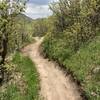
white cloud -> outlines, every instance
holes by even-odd
[[[25,15],[26,15],[34,19],[39,18],[46,17],[52,14],[52,12],[50,10],[48,5],[37,5],[32,3],[28,3],[26,9]]]

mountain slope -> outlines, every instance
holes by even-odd
[[[16,18],[19,22],[19,20],[23,20],[28,23],[28,22],[32,22],[33,20],[33,19],[29,17],[24,14],[21,14],[16,17]]]

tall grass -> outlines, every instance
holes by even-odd
[[[22,77],[25,82],[26,86],[26,89],[22,91],[24,92],[24,91],[26,92],[22,94],[17,84],[16,82],[16,84],[12,84],[7,87],[6,92],[4,92],[4,93],[0,95],[2,99],[0,99],[1,100],[39,100],[39,87],[40,89],[39,84],[39,76],[35,66],[33,62],[27,57],[22,56],[18,51],[14,56],[12,61],[15,65],[16,63],[16,70],[21,73],[22,73],[23,77]],[[21,88],[23,88],[22,86]]]
[[[92,39],[92,41],[88,43],[83,44],[79,49],[77,52],[73,52],[73,51],[67,48],[66,43],[66,39],[65,41],[63,36],[63,38],[55,38],[52,40],[48,37],[44,40],[43,45],[42,43],[44,53],[51,59],[58,61],[60,64],[64,65],[64,66],[66,69],[66,71],[69,71],[73,73],[75,79],[79,81],[80,81],[82,88],[85,92],[85,94],[88,98],[90,100],[100,100],[100,36],[95,37],[97,38]]]

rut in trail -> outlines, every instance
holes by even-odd
[[[71,81],[69,76],[66,77],[62,71],[60,70],[58,65],[51,61],[48,61],[48,59],[42,58],[44,57],[40,55],[39,51],[39,47],[42,41],[42,39],[36,39],[36,42],[33,44],[31,44],[27,46],[22,50],[24,54],[29,56],[36,65],[38,71],[40,75],[40,77],[41,83],[40,81],[41,86],[41,90],[40,92],[41,94],[44,98],[44,100],[82,100],[82,99],[79,92],[78,91],[77,87],[74,82]]]

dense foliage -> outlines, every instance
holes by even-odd
[[[100,54],[99,50],[100,40],[99,35],[100,37],[100,0],[59,0],[59,2],[55,2],[50,5],[51,10],[53,11],[52,22],[53,22],[51,25],[52,29],[48,31],[48,33],[45,38],[43,44],[43,52],[51,59],[53,59],[57,61],[62,65],[64,65],[67,70],[71,72],[72,72],[75,77],[75,79],[79,80],[82,86],[82,89],[85,91],[86,95],[89,99],[90,100],[99,100],[100,98],[100,93],[99,89],[100,85],[99,86],[100,81],[99,77],[100,73]]]
[[[6,86],[7,87],[4,91],[4,89],[1,89],[0,94],[0,100],[40,100],[39,97],[39,80],[38,73],[36,69],[35,64],[27,57],[25,57],[18,52],[13,56],[12,62],[9,63],[14,63],[16,65],[14,69],[14,79],[12,79],[13,81],[11,82],[11,79],[8,85],[7,83]]]
[[[22,17],[19,16],[24,16],[20,13],[24,12],[25,8],[25,5],[27,0],[17,0],[11,1],[13,0],[9,1],[11,0],[3,0],[1,1],[0,2],[0,80],[1,82],[4,78],[4,69],[3,65],[5,64],[5,60],[8,54],[14,52],[16,50],[17,50],[22,47],[25,43],[30,41],[30,37],[31,37],[29,34],[30,29],[28,28],[30,24],[29,25],[27,21],[27,24],[26,23],[26,21],[23,17],[23,21],[21,18],[20,20],[18,19]],[[25,29],[25,25],[24,27],[25,23],[27,25],[26,28]],[[29,31],[26,31],[27,30]]]
[[[1,55],[0,55],[2,59],[0,62],[1,64],[4,63],[5,57],[6,56],[8,47],[8,43],[10,39],[15,38],[12,36],[15,32],[15,31],[14,27],[15,29],[14,24],[14,17],[18,14],[23,11],[24,7],[24,5],[20,0],[17,4],[17,1],[16,1],[12,3],[9,1],[9,2],[6,0],[4,0],[0,2],[0,51]]]
[[[26,44],[31,42],[32,40],[32,34],[33,32],[32,27],[33,29],[32,23],[32,19],[28,17],[23,14],[18,14],[14,19],[14,31],[15,29],[14,33],[11,38],[13,39],[10,39],[9,41],[9,45],[8,49],[10,49],[7,51],[12,52],[15,50],[17,50],[21,48]],[[14,37],[16,37],[16,38],[12,38]]]
[[[39,36],[39,37],[43,36],[48,32],[49,28],[48,18],[43,18],[34,20],[33,21],[32,25],[33,29],[33,36]]]

